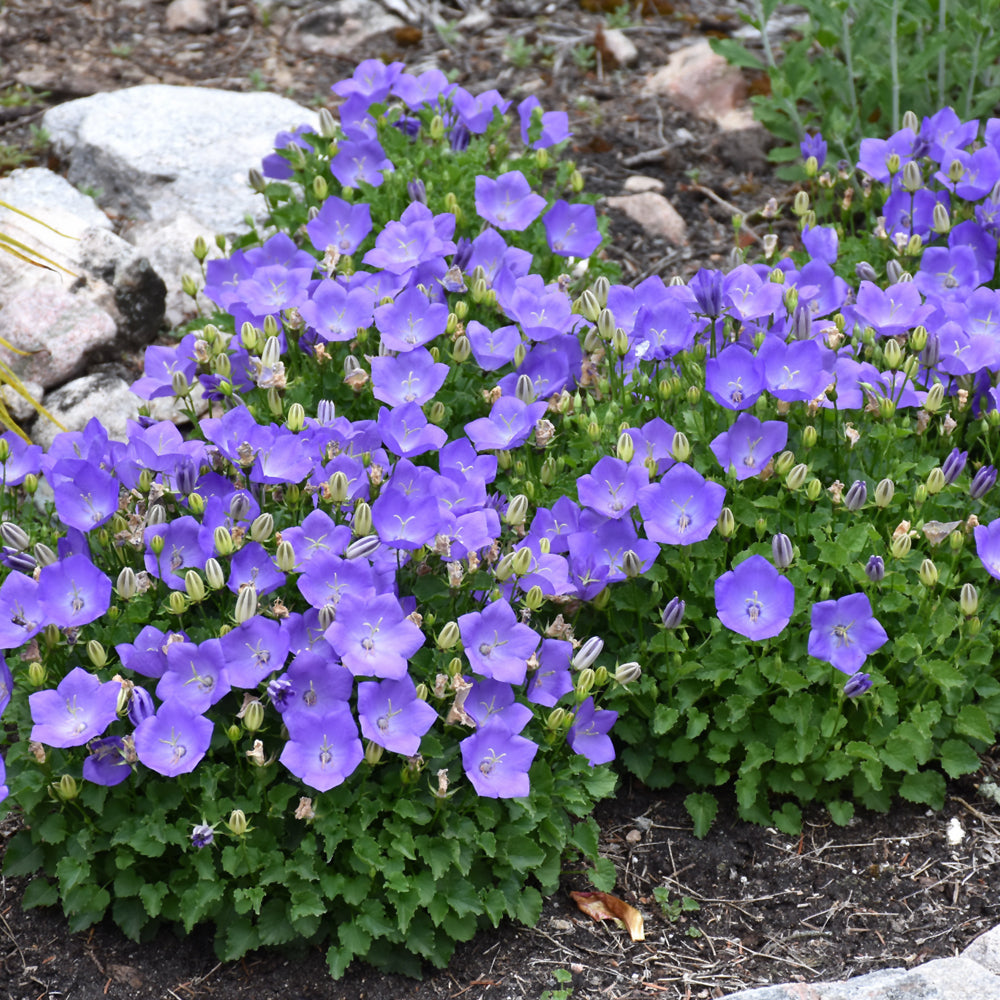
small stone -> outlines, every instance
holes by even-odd
[[[632,175],[627,178],[624,183],[624,189],[630,193],[638,193],[650,191],[661,192],[664,190],[665,186],[662,181],[655,178],[642,175]]]
[[[165,27],[168,32],[208,33],[216,30],[219,25],[219,11],[215,0],[172,0],[165,11]]]
[[[664,96],[678,107],[713,122],[719,122],[744,104],[747,96],[747,86],[740,70],[732,66],[722,57],[713,52],[707,40],[703,40],[673,52],[666,65],[647,78],[642,90],[644,96]]]
[[[642,838],[642,835],[638,829],[632,829],[626,835],[626,841],[630,844],[636,844],[640,842]]]
[[[597,47],[606,63],[612,67],[620,67],[632,65],[638,60],[638,50],[629,38],[619,29],[605,29],[597,35]]]
[[[610,197],[606,200],[608,206],[622,211],[653,236],[659,236],[676,245],[684,245],[687,241],[686,225],[683,219],[664,196],[655,192],[648,191],[635,194]]]

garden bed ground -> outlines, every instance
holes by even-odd
[[[707,839],[695,840],[678,791],[652,792],[623,781],[619,798],[599,808],[603,850],[620,869],[616,893],[646,915],[646,941],[633,943],[619,927],[594,923],[578,911],[567,893],[588,887],[584,877],[567,870],[561,892],[549,899],[534,930],[505,925],[462,945],[447,970],[430,973],[420,985],[357,966],[338,984],[330,984],[320,950],[255,954],[236,964],[217,964],[207,935],[178,939],[168,932],[139,946],[107,925],[72,935],[57,911],[21,911],[22,879],[0,879],[0,1000],[78,997],[282,1000],[408,996],[414,1000],[534,998],[557,986],[553,971],[569,970],[578,997],[718,997],[745,987],[780,981],[841,978],[888,966],[908,966],[956,952],[1000,919],[1000,809],[977,795],[977,783],[997,776],[998,764],[987,758],[982,773],[950,786],[945,810],[937,815],[904,804],[885,816],[861,815],[845,829],[832,826],[825,814],[809,814],[801,840],[739,822],[726,805]],[[581,45],[593,45],[600,0],[558,0],[553,3],[487,3],[490,25],[451,37],[413,31],[380,37],[356,57],[377,56],[458,71],[458,81],[475,91],[495,86],[511,98],[535,92],[546,109],[569,109],[575,134],[573,154],[597,194],[619,194],[628,174],[640,172],[658,179],[689,228],[686,247],[650,238],[623,216],[614,214],[611,253],[632,283],[649,274],[690,276],[701,266],[721,266],[732,243],[729,203],[750,214],[772,194],[786,204],[793,193],[772,178],[758,146],[722,133],[668,104],[638,99],[638,84],[679,45],[739,27],[736,0],[657,3],[659,13],[627,32],[639,49],[639,63],[629,71],[582,66]],[[198,36],[164,31],[165,5],[147,0],[6,0],[0,7],[0,103],[18,80],[49,92],[0,109],[0,159],[8,163],[32,142],[30,128],[50,105],[90,93],[143,83],[193,84],[243,90],[266,87],[312,105],[324,103],[331,83],[350,73],[354,63],[284,49],[285,28],[320,5],[297,0],[275,5],[269,28],[250,1],[230,1],[217,31]],[[532,54],[522,68],[503,59],[504,42],[521,37]],[[962,841],[950,845],[945,831],[954,817],[966,831]],[[0,850],[17,825],[11,817],[0,825]],[[652,896],[657,886],[670,890],[666,910]]]

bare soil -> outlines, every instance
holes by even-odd
[[[254,953],[239,963],[218,964],[207,937],[162,935],[136,945],[107,923],[72,935],[58,910],[21,910],[24,879],[0,878],[0,1000],[168,998],[175,1000],[303,1000],[307,998],[452,1000],[536,998],[559,987],[553,972],[568,970],[575,997],[709,999],[766,983],[844,978],[885,967],[907,967],[955,953],[1000,920],[1000,808],[976,795],[979,782],[998,779],[999,764],[987,757],[980,774],[951,784],[943,813],[902,804],[886,815],[860,814],[848,827],[834,827],[823,812],[809,812],[801,839],[742,823],[727,802],[708,838],[696,840],[682,805],[684,790],[650,791],[623,777],[618,797],[598,807],[603,850],[620,871],[615,893],[644,913],[645,941],[632,941],[622,927],[593,921],[578,910],[568,892],[590,888],[584,876],[568,870],[535,929],[505,924],[460,946],[447,970],[430,970],[420,984],[356,965],[336,984],[329,979],[321,951]],[[593,192],[617,195],[631,173],[657,178],[689,229],[684,247],[651,237],[615,212],[609,251],[633,283],[651,274],[690,276],[702,266],[722,266],[733,243],[732,212],[737,209],[754,226],[768,196],[786,204],[794,193],[770,174],[761,135],[724,133],[673,106],[639,97],[640,82],[682,44],[739,29],[740,0],[644,0],[645,14],[626,32],[639,49],[638,63],[623,70],[583,49],[600,49],[601,10],[619,5],[598,0],[483,1],[488,18],[477,27],[439,33],[425,24],[377,36],[347,59],[310,55],[289,47],[292,30],[324,5],[306,0],[283,0],[265,17],[254,0],[218,0],[219,28],[199,35],[165,30],[166,4],[148,0],[0,0],[0,163],[29,162],[58,166],[32,132],[48,106],[92,93],[152,82],[248,90],[269,88],[313,107],[330,103],[329,87],[363,58],[401,59],[417,69],[437,65],[473,91],[496,87],[512,98],[535,92],[546,109],[568,109],[574,133],[573,153]],[[474,6],[469,0],[430,3],[448,21]],[[522,67],[504,55],[519,37],[531,54]],[[14,816],[0,823],[0,850],[18,826]],[[953,818],[962,826],[963,839],[950,844],[945,831]]]

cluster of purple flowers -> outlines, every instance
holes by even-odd
[[[949,230],[945,244],[928,246],[913,282],[862,283],[856,297],[832,268],[839,248],[832,229],[806,232],[810,262],[742,265],[727,273],[703,270],[685,287],[656,278],[608,288],[596,332],[560,285],[530,273],[531,255],[507,240],[541,219],[552,254],[587,258],[600,242],[594,209],[537,196],[519,170],[476,180],[475,209],[485,226],[472,241],[456,241],[456,215],[433,212],[418,199],[381,227],[355,270],[318,269],[316,256],[283,234],[207,265],[206,295],[232,316],[237,334],[225,342],[189,334],[174,350],[152,346],[134,392],[147,401],[198,385],[221,409],[198,425],[204,440],[185,440],[171,423],[130,423],[127,442],[111,441],[98,423],[59,438],[44,457],[8,435],[2,470],[7,487],[44,474],[66,532],[50,560],[5,547],[9,573],[0,588],[0,647],[19,648],[49,625],[76,635],[111,607],[113,581],[91,561],[90,535],[124,510],[133,519],[116,541],[142,561],[115,582],[123,601],[143,586],[184,603],[223,593],[237,625],[207,637],[149,627],[115,648],[129,679],[104,682],[77,665],[53,688],[31,694],[32,739],[56,747],[90,747],[83,776],[106,785],[127,780],[136,762],[168,777],[191,771],[208,754],[214,730],[211,708],[230,695],[244,699],[243,717],[270,704],[288,733],[279,761],[306,784],[323,791],[343,782],[365,758],[362,737],[381,750],[412,757],[439,716],[410,671],[427,638],[415,597],[399,591],[398,572],[418,554],[438,557],[453,588],[479,566],[493,570],[496,586],[456,621],[468,672],[426,678],[455,699],[450,714],[474,727],[460,743],[465,773],[480,796],[524,796],[538,744],[524,735],[535,705],[551,707],[574,691],[571,642],[542,635],[513,610],[535,590],[560,602],[592,600],[610,585],[648,571],[667,546],[691,546],[708,538],[720,519],[727,487],[696,467],[675,428],[658,417],[624,431],[622,447],[576,478],[575,494],[540,507],[503,556],[508,500],[493,490],[499,457],[532,442],[543,449],[553,429],[547,418],[587,380],[588,338],[610,327],[622,379],[672,377],[680,354],[706,343],[705,394],[733,419],[708,445],[719,481],[769,476],[788,436],[787,424],[747,412],[766,393],[786,407],[922,407],[936,382],[957,394],[961,377],[973,378],[978,412],[997,410],[1000,339],[993,333],[1000,292],[985,286],[996,265],[993,186],[1000,177],[1000,158],[962,152],[976,132],[941,113],[920,129],[862,149],[861,168],[909,199],[900,165],[930,154],[940,166],[934,203],[983,197],[982,214]],[[509,107],[494,93],[472,97],[435,70],[416,76],[371,60],[337,87],[343,136],[329,170],[344,188],[379,184],[389,169],[371,106],[395,98],[414,116],[429,108],[440,114],[457,149]],[[383,404],[375,420],[350,420],[325,402],[285,423],[261,423],[242,397],[285,388],[284,356],[314,355],[354,341],[359,330],[378,332],[380,353],[346,366],[346,379]],[[449,333],[448,294],[474,272],[482,274],[500,320],[493,328],[474,320],[462,332],[473,360],[484,373],[499,372],[487,411],[450,434],[426,415],[451,373],[435,349]],[[757,554],[738,562],[715,582],[716,611],[723,626],[755,642],[778,637],[796,614],[794,586],[782,572],[791,543],[774,548],[780,567]],[[864,593],[812,604],[809,653],[848,675],[847,695],[860,695],[872,682],[860,667],[888,639]],[[331,196],[305,229],[315,251],[332,259],[357,253],[374,229],[369,207]],[[923,364],[908,382],[863,360],[832,318],[837,313],[883,342],[925,328]],[[580,696],[566,739],[595,765],[614,757],[608,731],[615,717]],[[542,150],[567,138],[566,121],[527,100],[518,109],[524,141]],[[313,499],[315,509],[274,536],[267,502],[289,488]],[[1000,521],[975,529],[979,554],[988,571],[1000,579]],[[915,205],[909,223],[886,210],[889,231],[930,240]],[[997,475],[985,465],[973,477],[972,497],[980,500]],[[282,140],[290,147],[313,148],[301,129]],[[1000,146],[1000,123],[989,124],[986,151]],[[10,697],[10,672],[0,675],[0,711]],[[809,152],[822,162],[821,139],[812,139]],[[282,176],[282,160],[266,164],[271,176]]]

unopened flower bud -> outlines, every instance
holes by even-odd
[[[442,650],[450,650],[457,644],[460,638],[460,631],[457,622],[452,620],[446,623],[439,634],[436,641],[437,646]]]
[[[900,560],[904,558],[909,554],[912,542],[908,533],[902,533],[893,538],[890,545],[890,551],[894,559]]]
[[[642,571],[642,563],[637,554],[634,550],[629,549],[622,555],[622,569],[628,579],[634,579],[640,575]]]
[[[200,575],[197,570],[192,569],[186,572],[184,578],[184,582],[185,592],[190,600],[194,603],[200,602],[205,598],[206,592],[205,585]]]
[[[520,577],[527,573],[530,570],[533,556],[529,548],[525,547],[519,549],[513,554],[511,566],[514,574]]]
[[[914,501],[915,505],[920,506],[925,503],[929,495],[929,492],[926,483],[919,483],[914,491]]]
[[[574,683],[574,689],[578,697],[582,699],[593,689],[596,679],[595,672],[592,668],[588,667],[580,671]]]
[[[504,518],[505,523],[511,526],[516,526],[523,525],[526,519],[529,502],[527,496],[523,494],[517,494],[509,502]]]
[[[235,550],[235,544],[231,533],[223,524],[214,529],[213,536],[213,541],[216,552],[222,556],[227,556],[232,554]]]
[[[735,519],[732,510],[727,507],[723,507],[718,517],[716,530],[722,538],[731,538],[735,531]]]
[[[600,312],[601,308],[594,293],[591,289],[585,289],[573,305],[574,311],[592,323],[596,321]]]
[[[779,532],[772,537],[772,552],[774,564],[780,569],[788,568],[794,560],[794,554],[791,542],[787,535]]]
[[[804,215],[810,209],[810,201],[808,193],[803,190],[799,190],[795,195],[793,203],[793,213],[798,216]]]
[[[816,477],[810,479],[806,486],[806,495],[809,500],[813,502],[818,500],[822,492],[822,482]]]
[[[884,579],[885,571],[883,557],[876,555],[871,555],[868,560],[865,567],[865,573],[872,582],[879,583]]]
[[[571,664],[574,669],[581,670],[592,666],[603,649],[604,641],[601,637],[590,637],[579,649],[574,656]]]
[[[106,650],[98,640],[94,639],[87,641],[86,650],[88,658],[94,667],[101,668],[105,666],[108,662]]]
[[[940,202],[936,202],[933,207],[932,212],[932,230],[942,236],[950,231],[951,225],[948,209]]]
[[[116,582],[116,590],[119,597],[124,600],[128,601],[135,597],[138,592],[138,579],[134,570],[130,567],[126,566],[119,573]]]
[[[675,595],[666,605],[662,613],[662,620],[663,624],[666,629],[676,629],[682,622],[686,606],[685,602]]]
[[[225,586],[225,577],[220,563],[213,557],[209,557],[206,561],[204,569],[205,576],[209,587],[213,590],[218,590]]]
[[[978,607],[978,593],[976,587],[970,583],[964,583],[961,588],[959,600],[960,609],[963,615],[970,617],[976,614]]]
[[[614,679],[617,684],[624,685],[637,681],[641,675],[641,667],[639,663],[635,661],[629,661],[619,665],[615,669]]]
[[[371,532],[372,526],[372,517],[370,505],[367,502],[361,501],[356,504],[352,524],[352,530],[355,536],[362,537],[367,535]]]
[[[540,609],[545,600],[544,594],[540,586],[536,584],[529,589],[524,598],[524,604],[532,611],[536,611]]]
[[[878,483],[875,490],[875,502],[877,506],[882,509],[886,508],[893,500],[895,488],[892,480],[888,478],[884,478]]]
[[[248,830],[248,823],[244,812],[240,809],[234,809],[226,822],[227,826],[232,833],[237,836],[242,836],[246,834]]]
[[[3,544],[12,548],[19,552],[26,550],[30,543],[30,538],[23,528],[11,521],[0,522],[0,540]]]
[[[150,549],[153,555],[156,557],[160,556],[164,550],[165,546],[165,539],[161,533],[150,537],[149,542]]]
[[[287,573],[294,570],[295,566],[295,555],[293,546],[288,540],[284,539],[276,546],[275,558],[275,562],[280,571]]]
[[[286,417],[285,424],[288,429],[293,432],[298,432],[304,427],[305,419],[305,410],[301,403],[295,402],[289,408]]]
[[[258,597],[255,586],[251,584],[244,584],[237,595],[234,617],[238,625],[254,617],[257,611]]]
[[[52,786],[57,797],[63,801],[67,802],[76,798],[79,793],[78,785],[74,777],[68,774],[63,774],[58,782]]]
[[[57,555],[48,545],[39,542],[34,545],[33,552],[38,565],[42,567],[54,564],[57,560]]]
[[[671,456],[678,462],[685,463],[690,456],[691,450],[689,440],[684,432],[676,431],[673,436],[671,444]]]
[[[171,591],[168,597],[168,607],[172,613],[179,616],[185,613],[188,608],[189,604],[187,597],[179,591]]]
[[[47,671],[44,665],[39,661],[31,661],[28,666],[28,679],[30,684],[36,688],[41,688],[46,684],[47,678]]]
[[[863,694],[872,687],[872,682],[869,674],[858,671],[849,677],[844,686],[843,690],[846,697],[850,698],[854,698]]]
[[[897,370],[902,361],[902,350],[898,342],[893,339],[888,339],[885,343],[883,349],[883,354],[886,366],[890,370]]]
[[[795,491],[802,487],[808,473],[808,466],[804,463],[799,463],[790,469],[784,483],[788,489]]]
[[[152,697],[145,688],[137,686],[131,687],[128,709],[128,716],[133,725],[137,726],[145,719],[155,714],[155,707]]]
[[[929,588],[935,586],[938,581],[939,576],[937,568],[935,564],[932,560],[925,558],[922,562],[918,572],[919,579],[923,584]]]
[[[865,504],[867,500],[867,486],[865,480],[856,480],[848,490],[844,497],[844,505],[848,510],[853,512],[861,509]]]
[[[242,714],[242,719],[244,727],[248,732],[253,733],[259,731],[264,721],[264,706],[259,700],[255,699],[247,704]]]
[[[946,484],[945,474],[941,467],[935,467],[928,475],[926,482],[926,487],[928,495],[935,495],[940,492]]]
[[[460,364],[468,359],[471,354],[471,343],[466,335],[462,333],[455,341],[452,348],[452,357],[455,362]]]
[[[983,465],[975,474],[970,485],[969,493],[972,499],[979,500],[983,498],[992,488],[995,485],[997,477],[997,471],[995,467],[991,465]]]
[[[964,469],[968,458],[968,451],[961,451],[957,448],[953,448],[941,466],[946,486],[954,483]]]
[[[318,118],[319,132],[322,137],[328,139],[333,139],[337,137],[338,133],[338,126],[336,120],[331,112],[326,108],[321,108],[318,113]]]
[[[634,454],[634,442],[632,436],[627,431],[623,431],[619,436],[616,446],[616,455],[622,461],[627,463],[630,462]]]
[[[570,718],[570,714],[562,707],[557,707],[550,713],[545,722],[546,728],[553,732],[557,731],[566,724],[567,720]]]
[[[252,523],[250,529],[250,537],[257,542],[263,542],[268,540],[272,535],[274,531],[274,522],[273,515],[266,512],[259,515]]]

